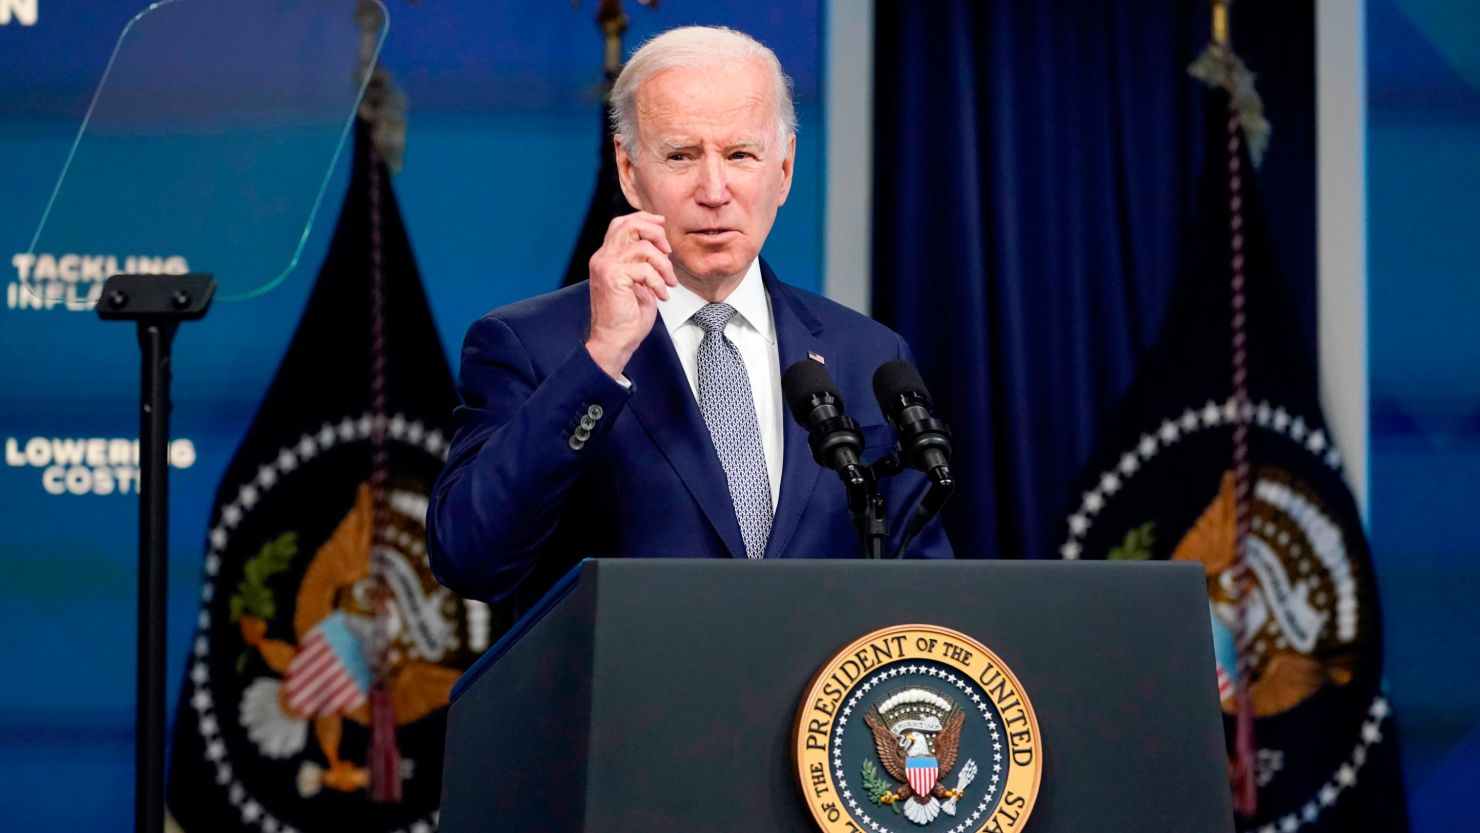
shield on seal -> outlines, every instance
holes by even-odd
[[[937,781],[938,769],[937,758],[920,756],[907,759],[905,763],[909,784],[915,793],[922,796],[928,796]]]

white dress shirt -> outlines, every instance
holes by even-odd
[[[778,346],[771,304],[755,259],[738,286],[722,301],[734,307],[738,313],[726,324],[724,335],[738,348],[750,380],[770,487],[773,510],[778,504],[782,468],[784,429]],[[705,331],[690,317],[709,302],[681,284],[668,289],[669,299],[658,303],[658,310],[668,331],[696,401],[698,396],[697,352]]]

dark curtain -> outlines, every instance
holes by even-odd
[[[1095,3],[1067,0],[965,0],[929,3],[880,2],[877,7],[873,315],[905,335],[956,441],[953,466],[962,484],[944,518],[959,557],[1053,557],[1073,487],[1107,417],[1158,334],[1192,216],[1201,153],[1201,86],[1185,70],[1208,40],[1208,4],[1176,0]],[[1311,3],[1246,0],[1234,6],[1234,44],[1257,73],[1275,133],[1261,178],[1271,205],[1271,222],[1307,340],[1314,344],[1313,12]]]

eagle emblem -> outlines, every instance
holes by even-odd
[[[349,760],[341,751],[346,721],[368,731],[372,670],[365,656],[374,634],[372,560],[389,576],[392,619],[388,673],[396,726],[411,724],[448,705],[448,693],[461,672],[457,621],[446,614],[458,608],[444,588],[428,589],[434,582],[419,550],[409,559],[398,547],[374,543],[372,495],[368,484],[359,485],[354,505],[308,564],[297,589],[291,624],[295,642],[268,635],[273,613],[280,608],[275,598],[252,600],[250,582],[244,582],[234,602],[243,644],[258,653],[271,675],[258,676],[243,690],[240,719],[243,728],[264,756],[277,760],[303,758],[295,783],[302,798],[311,798],[325,788],[347,794],[364,790],[369,784],[369,767]],[[396,541],[421,532],[420,526],[395,507],[387,515]],[[326,766],[306,758],[306,748],[310,727]],[[400,508],[425,512],[423,503],[408,504],[408,489],[392,490]],[[411,772],[403,760],[402,778]]]
[[[1367,580],[1349,554],[1348,533],[1318,494],[1293,473],[1272,465],[1256,467],[1249,536],[1244,555],[1256,589],[1250,598],[1245,638],[1238,644],[1237,552],[1235,543],[1234,482],[1232,471],[1223,473],[1218,494],[1173,551],[1172,559],[1202,562],[1207,574],[1220,696],[1225,713],[1235,714],[1234,682],[1239,654],[1246,653],[1250,671],[1250,694],[1256,718],[1285,713],[1308,700],[1325,686],[1345,686],[1352,680],[1366,640],[1360,605],[1361,583]]]
[[[821,833],[984,833],[1009,830],[1021,833],[1035,800],[1042,773],[1042,739],[1032,706],[1020,682],[994,652],[968,634],[931,624],[898,624],[859,636],[818,671],[799,708],[793,736],[799,785]]]
[[[899,783],[895,788],[874,789],[872,797],[878,803],[891,806],[901,801],[906,817],[918,824],[929,824],[943,811],[954,816],[956,803],[974,774],[975,764],[969,761],[956,788],[948,789],[939,781],[954,768],[958,753],[962,726],[966,716],[951,699],[937,691],[921,687],[911,687],[898,692],[877,703],[865,713],[865,721],[872,731],[876,750],[885,772]]]

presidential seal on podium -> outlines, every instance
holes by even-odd
[[[890,627],[862,636],[830,659],[811,682],[797,714],[793,746],[802,793],[821,830],[831,833],[994,833],[1022,830],[1035,802],[1042,773],[1043,744],[1035,714],[1021,684],[999,657],[969,635],[933,625],[911,624]]]

